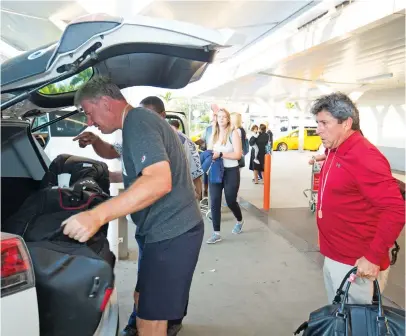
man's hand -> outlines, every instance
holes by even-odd
[[[79,141],[79,146],[82,148],[84,148],[89,145],[93,145],[99,138],[98,136],[91,132],[84,132],[74,138],[73,141]]]
[[[379,266],[374,264],[369,261],[364,257],[358,259],[354,265],[358,267],[357,272],[357,276],[363,278],[367,278],[371,280],[373,280],[377,279],[380,270]]]
[[[68,236],[82,243],[87,241],[97,233],[103,223],[100,223],[98,218],[90,211],[85,211],[70,217],[61,224],[64,226],[63,233]]]
[[[310,164],[308,165],[312,165],[316,162],[315,158],[311,158],[308,163]]]

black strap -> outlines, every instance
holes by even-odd
[[[400,250],[400,246],[398,244],[396,240],[394,244],[395,246],[391,251],[391,258],[392,256],[391,260],[390,265],[394,265],[395,264],[397,260],[397,256]]]
[[[378,290],[376,284],[376,283],[377,282],[373,281],[373,293],[372,304],[378,304],[379,302],[378,294]]]
[[[333,304],[340,304],[341,302],[342,296],[345,292],[344,290],[344,286],[347,280],[354,271],[354,268],[353,268],[345,275],[339,287],[336,292],[336,295],[333,301]]]
[[[299,334],[303,331],[308,328],[308,322],[303,322],[294,333],[294,335],[298,335]]]

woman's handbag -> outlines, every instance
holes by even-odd
[[[405,336],[405,311],[401,309],[391,307],[383,306],[378,281],[374,280],[374,297],[371,304],[364,305],[360,304],[347,304],[348,295],[351,284],[348,280],[351,274],[356,274],[357,269],[355,266],[344,278],[332,304],[321,308],[311,313],[308,322],[304,322],[293,334],[297,335],[304,331],[303,336]],[[342,289],[347,281],[345,290]]]

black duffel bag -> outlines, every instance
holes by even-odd
[[[104,259],[103,253],[109,255],[108,245],[103,244],[105,237],[101,235],[92,237],[87,243],[80,243],[64,235],[60,227],[56,232],[47,237],[43,241],[31,242],[26,243],[32,260],[35,277],[40,323],[40,336],[89,336],[94,334],[100,322],[104,308],[114,288],[114,273],[110,263]],[[96,245],[105,250],[97,253],[93,250]]]
[[[110,198],[105,194],[97,184],[89,183],[92,180],[88,179],[84,181],[78,181],[73,187],[69,188],[48,187],[40,190],[34,193],[26,199],[17,212],[8,218],[2,225],[2,231],[19,235],[23,237],[26,242],[35,241],[39,241],[53,232],[54,232],[61,226],[62,222],[71,216],[83,211],[90,210]],[[99,230],[107,237],[108,223]]]
[[[347,281],[352,274],[356,274],[358,268],[354,267],[345,277],[332,304],[323,307],[311,313],[308,322],[304,322],[293,334],[297,335],[304,331],[302,336],[405,336],[405,310],[391,307],[383,306],[381,294],[378,281],[374,280],[374,297],[371,304],[364,305],[360,304],[348,304],[347,301],[351,282]],[[345,289],[344,288],[345,283],[347,283]]]

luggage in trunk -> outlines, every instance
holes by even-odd
[[[109,172],[107,164],[103,162],[83,157],[76,156],[68,154],[61,154],[54,159],[49,167],[49,170],[42,179],[41,188],[44,188],[58,185],[58,175],[65,174],[70,174],[70,181],[69,186],[72,186],[79,181],[90,179],[94,181],[106,194],[110,195],[110,187]]]
[[[61,227],[63,221],[73,215],[90,209],[100,204],[110,198],[95,184],[90,183],[90,188],[80,181],[71,188],[46,187],[28,197],[18,211],[4,222],[1,229],[6,232],[16,234],[22,236],[26,242],[32,242],[44,240],[52,233]],[[108,244],[107,237],[107,225],[104,225],[97,234],[104,234],[105,244]]]
[[[114,274],[111,265],[99,255],[104,253],[109,254],[109,250],[100,251],[96,253],[86,244],[82,244],[72,240],[68,241],[62,236],[63,240],[53,240],[27,243],[32,260],[35,273],[40,321],[40,336],[89,336],[93,335],[98,326],[105,306],[114,287]],[[89,241],[90,245],[107,248],[100,240],[101,236]]]
[[[24,238],[30,253],[35,274],[39,311],[41,336],[92,336],[99,324],[105,306],[114,287],[114,274],[115,256],[110,250],[107,238],[107,225],[105,225],[85,244],[76,241],[63,234],[62,222],[73,215],[94,208],[109,198],[109,191],[105,179],[106,175],[108,180],[108,169],[96,161],[90,165],[89,160],[84,159],[85,166],[77,157],[67,156],[59,156],[51,165],[49,174],[44,177],[41,189],[28,197],[16,213],[9,217],[2,225],[3,231],[20,235]],[[58,188],[58,174],[67,172],[71,173],[69,187]],[[69,165],[64,165],[68,161]]]

